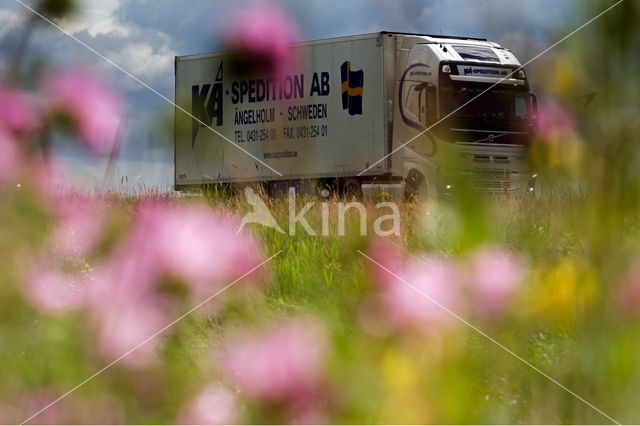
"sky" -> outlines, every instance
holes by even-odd
[[[302,39],[307,40],[380,31],[394,31],[484,37],[510,48],[523,63],[585,20],[575,14],[572,0],[272,0],[284,7],[299,24]],[[239,0],[78,0],[81,9],[72,17],[59,23],[64,29],[168,98],[173,100],[174,86],[174,57],[220,50],[215,31],[234,8],[240,8],[248,2]],[[41,22],[30,38],[27,66],[44,62],[51,66],[89,66],[97,69],[126,96],[127,104],[127,129],[124,146],[110,185],[117,189],[126,181],[129,187],[140,185],[169,189],[173,179],[172,107],[158,95],[137,83],[55,28]],[[58,150],[68,168],[71,184],[95,186],[104,177],[105,160],[86,156],[61,141]],[[10,45],[23,31],[31,13],[14,0],[0,0],[0,72]]]

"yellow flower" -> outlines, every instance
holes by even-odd
[[[545,88],[548,92],[565,96],[570,98],[578,96],[580,92],[580,83],[584,81],[584,76],[580,67],[575,65],[576,61],[568,55],[554,55],[547,58],[547,59],[536,64],[536,69]]]
[[[533,296],[532,307],[535,312],[550,319],[563,322],[571,323],[592,306],[598,293],[599,286],[596,275],[592,268],[583,261],[569,258],[560,260],[550,267],[537,274]]]
[[[383,423],[408,424],[424,423],[428,421],[427,415],[427,405],[423,395],[420,390],[420,367],[408,355],[390,347],[386,352],[381,361],[380,367],[382,377],[388,388],[388,395],[381,407],[381,417]]]
[[[381,371],[386,384],[393,390],[401,390],[416,387],[419,369],[408,356],[395,349],[388,349],[381,360]]]

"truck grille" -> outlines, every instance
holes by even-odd
[[[507,156],[487,155],[478,154],[474,154],[472,157],[474,163],[479,164],[509,164],[511,159]]]
[[[480,191],[495,192],[511,192],[518,191],[521,187],[521,183],[513,181],[474,181],[472,184],[473,188]]]
[[[469,183],[472,188],[479,191],[488,192],[513,192],[522,189],[523,185],[520,174],[508,172],[507,170],[477,170],[469,175],[470,180]]]

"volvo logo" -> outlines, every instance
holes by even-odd
[[[488,141],[491,143],[493,143],[495,139],[495,135],[494,134],[490,134],[488,137]]]

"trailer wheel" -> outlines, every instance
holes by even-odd
[[[345,180],[342,186],[342,196],[346,199],[358,199],[362,197],[362,192],[361,183],[356,179],[350,178]]]
[[[428,193],[427,183],[425,179],[423,174],[415,170],[411,170],[408,175],[405,182],[405,200],[408,202],[412,202],[426,197]]]

